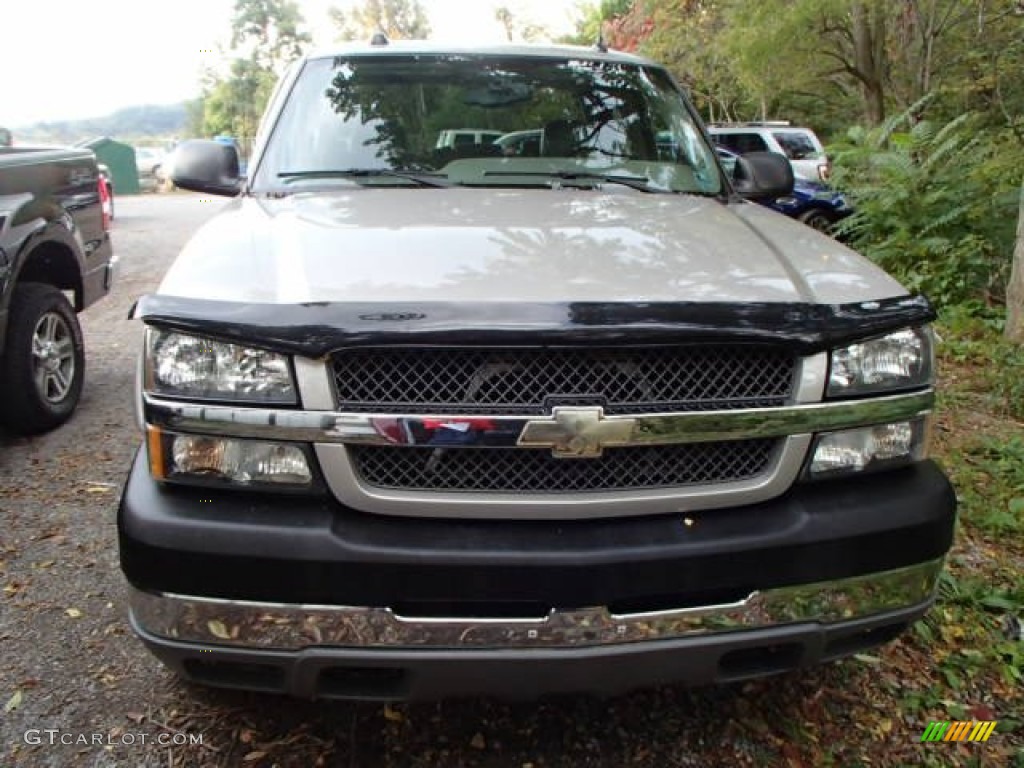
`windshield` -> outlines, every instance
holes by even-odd
[[[662,69],[615,62],[517,56],[415,55],[375,55],[312,60],[304,67],[271,134],[254,182],[255,191],[329,184],[413,184],[418,181],[393,174],[366,174],[369,169],[437,174],[451,183],[478,186],[542,186],[554,183],[592,185],[610,177],[650,186],[648,190],[718,195],[723,186],[713,157],[679,91]]]
[[[794,160],[822,157],[823,151],[808,134],[800,132],[773,132],[773,135],[780,145],[789,159]]]

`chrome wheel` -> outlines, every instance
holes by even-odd
[[[72,332],[63,317],[55,312],[47,312],[41,316],[34,330],[32,340],[32,375],[38,394],[47,402],[58,403],[64,400],[70,392],[75,379],[75,350]]]
[[[0,424],[18,434],[40,434],[64,422],[72,415],[80,398],[85,372],[85,360],[82,333],[74,309],[66,297],[57,287],[46,284],[26,282],[15,286],[9,307],[3,373],[0,377]]]

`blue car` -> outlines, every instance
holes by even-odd
[[[831,234],[836,223],[853,212],[844,195],[823,183],[810,181],[796,177],[794,184],[794,189],[789,196],[778,198],[764,204],[773,209],[798,220],[820,231]],[[732,176],[738,154],[717,146],[716,151],[727,175]]]

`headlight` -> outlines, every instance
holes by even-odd
[[[831,397],[852,396],[929,386],[932,382],[934,366],[931,327],[924,327],[903,330],[832,351],[827,395]]]
[[[840,431],[820,435],[816,438],[806,476],[813,479],[880,469],[887,469],[921,460],[926,457],[928,434],[928,422],[925,416],[913,420]]]
[[[313,476],[305,449],[299,445],[196,435],[174,434],[150,427],[148,433],[148,446],[151,475],[160,480],[206,485],[221,485],[245,487],[271,487],[305,490],[313,487]]]
[[[149,329],[147,334],[146,375],[146,388],[153,393],[179,397],[282,404],[297,404],[297,398],[287,357],[279,354],[177,332]]]

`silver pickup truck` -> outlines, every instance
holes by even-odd
[[[17,432],[30,434],[52,429],[70,417],[78,403],[84,379],[84,344],[76,314],[107,294],[113,278],[112,248],[109,236],[109,191],[91,151],[71,149],[42,149],[0,146],[0,425]]]
[[[533,696],[554,691],[613,692],[667,682],[702,684],[769,674],[838,658],[890,640],[928,610],[952,538],[956,503],[948,481],[926,454],[934,385],[932,309],[868,261],[819,232],[748,201],[785,195],[794,181],[788,160],[772,154],[743,156],[727,176],[693,107],[665,69],[647,60],[598,49],[555,47],[458,48],[381,41],[301,60],[276,88],[244,179],[233,149],[203,140],[183,144],[173,161],[177,186],[236,198],[198,232],[136,315],[146,326],[137,401],[146,436],[121,496],[119,558],[131,589],[131,622],[146,645],[177,673],[204,683],[317,697],[393,699],[478,694]],[[496,141],[437,147],[438,134],[467,124],[498,133]],[[501,141],[535,132],[537,142]]]

